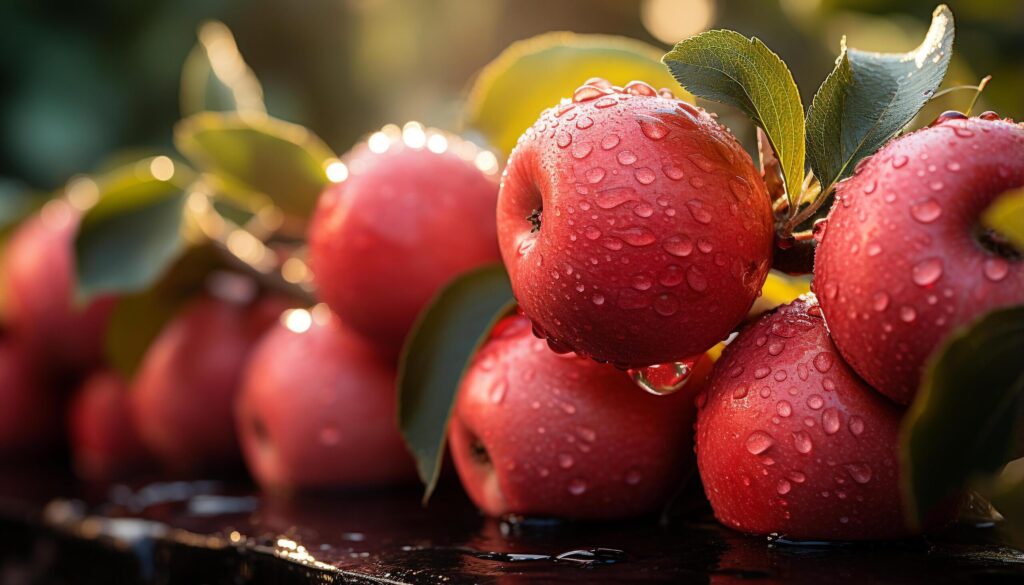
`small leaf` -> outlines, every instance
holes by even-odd
[[[198,42],[187,57],[182,70],[180,103],[182,115],[187,116],[204,111],[237,111],[265,113],[262,88],[257,78],[241,56],[231,31],[220,21],[207,21],[201,25],[198,31]]]
[[[398,378],[400,428],[407,445],[415,458],[419,475],[425,486],[424,501],[428,500],[438,479],[443,458],[448,422],[465,368],[497,320],[508,312],[514,303],[508,278],[502,264],[493,264],[474,270],[456,278],[443,289],[420,316],[403,349]]]
[[[250,198],[267,197],[286,213],[302,217],[309,216],[320,193],[328,182],[324,166],[335,159],[334,152],[307,128],[262,115],[250,114],[205,112],[180,121],[175,130],[175,143],[179,150],[202,170],[206,172],[216,188],[228,194],[241,194]]]
[[[150,285],[178,255],[184,246],[181,227],[187,185],[191,182],[192,172],[183,165],[175,165],[168,157],[154,157],[112,172],[97,180],[100,196],[99,202],[84,215],[75,240],[75,248],[78,283],[77,298],[84,302],[100,294],[138,291]]]
[[[1024,188],[1019,188],[1006,193],[997,198],[983,213],[982,222],[987,228],[994,230],[1008,239],[1018,251],[1024,252]]]
[[[1024,364],[1021,351],[1024,346],[1024,305],[993,311],[971,325],[954,332],[929,360],[921,388],[903,423],[901,441],[904,490],[912,522],[923,518],[940,503],[959,494],[972,480],[995,473],[1017,453],[1018,439],[1024,431]]]
[[[747,38],[735,32],[726,30],[713,30],[683,40],[663,57],[663,61],[683,87],[698,97],[738,107],[763,129],[781,164],[787,194],[792,206],[800,195],[805,171],[804,114],[799,92],[791,74],[783,61],[757,38]]]
[[[875,152],[909,123],[935,92],[943,80],[951,58],[954,33],[953,15],[944,4],[934,11],[930,28],[923,42],[912,52],[895,54],[867,52],[846,48],[844,38],[835,68],[819,89],[807,113],[807,154],[812,170],[820,182],[824,194],[835,183],[851,174],[859,161]]]
[[[508,155],[514,147],[519,136],[532,125],[543,110],[558,104],[560,99],[570,97],[576,89],[591,77],[601,77],[620,86],[634,80],[643,80],[656,88],[669,87],[679,98],[690,98],[660,64],[661,51],[648,44],[628,38],[605,35],[587,35],[564,32],[552,32],[514,43],[480,71],[467,99],[465,124],[484,135],[493,146]]]
[[[224,267],[220,257],[209,244],[189,248],[182,253],[159,280],[144,291],[126,295],[118,299],[107,327],[105,342],[106,355],[111,365],[128,379],[133,375],[147,349],[169,320],[203,287],[206,275],[215,269]]]

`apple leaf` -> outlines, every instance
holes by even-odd
[[[118,169],[96,180],[100,199],[83,217],[75,241],[75,251],[78,287],[76,297],[83,302],[103,293],[120,293],[142,290],[154,282],[180,253],[184,246],[181,230],[186,190],[194,175],[185,165],[175,164],[166,157],[155,157]],[[154,175],[155,160],[165,167],[157,171],[161,178]]]
[[[418,472],[425,485],[424,501],[428,500],[437,483],[443,458],[448,422],[465,368],[497,320],[510,310],[514,302],[508,277],[502,265],[492,264],[467,273],[456,278],[437,294],[429,306],[420,315],[404,346],[398,372],[398,415],[401,432],[416,461]]]
[[[146,350],[167,323],[204,285],[206,275],[215,269],[225,267],[220,257],[210,245],[200,245],[187,248],[156,282],[145,290],[125,295],[117,300],[108,323],[105,340],[106,355],[112,367],[130,379],[139,365]]]
[[[903,423],[901,441],[904,489],[911,522],[917,522],[946,499],[955,496],[975,480],[994,474],[1017,454],[1019,439],[1024,430],[1024,363],[1021,359],[1024,346],[1024,305],[992,311],[971,325],[953,332],[929,360],[921,388]]]
[[[875,152],[909,123],[935,92],[943,80],[951,58],[954,33],[953,15],[945,5],[940,5],[933,13],[931,25],[922,44],[908,53],[876,53],[847,48],[844,37],[836,65],[817,92],[808,110],[806,148],[810,166],[821,185],[823,195],[835,183],[851,174],[859,161]]]
[[[257,78],[241,56],[231,31],[220,21],[209,21],[202,24],[198,31],[198,42],[187,57],[182,70],[180,104],[182,115],[187,116],[204,111],[241,111],[265,113],[262,88]]]
[[[320,193],[328,183],[325,165],[337,159],[331,149],[306,128],[267,116],[254,113],[203,112],[179,122],[175,130],[175,143],[179,150],[206,174],[206,178],[220,192],[252,201],[268,198],[286,213],[302,217],[308,216],[312,211]]]
[[[1017,250],[1024,251],[1024,188],[1020,188],[1008,192],[1000,196],[983,213],[982,222],[985,226],[998,232],[1009,240]]]
[[[683,100],[689,97],[659,62],[661,51],[655,47],[629,38],[606,35],[588,35],[565,32],[551,32],[513,43],[479,73],[468,96],[464,124],[480,133],[495,147],[506,155],[513,149],[519,137],[537,118],[544,109],[558,104],[560,99],[571,96],[576,89],[591,77],[603,77],[614,84],[623,85],[633,80],[643,80],[656,88],[667,87]]]
[[[669,52],[663,56],[663,61],[682,86],[698,97],[737,107],[763,129],[780,163],[788,198],[793,206],[800,195],[805,172],[804,112],[798,89],[789,70],[783,61],[757,38],[747,38],[733,31],[713,30],[696,35],[680,42]]]

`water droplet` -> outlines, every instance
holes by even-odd
[[[594,107],[601,109],[607,108],[615,105],[618,103],[616,99],[610,96],[606,96],[599,99],[594,103]]]
[[[641,247],[649,245],[657,241],[656,236],[644,227],[632,227],[624,229],[614,230],[616,235],[630,245],[636,247]]]
[[[606,94],[606,90],[590,85],[584,85],[575,90],[572,98],[574,102],[583,102],[593,100]]]
[[[799,453],[804,454],[810,453],[814,447],[810,436],[806,431],[800,430],[802,431],[797,431],[792,434],[794,443],[794,447]]]
[[[669,132],[668,127],[660,120],[650,116],[642,115],[638,115],[638,122],[643,133],[647,137],[652,140],[662,140]]]
[[[838,287],[835,283],[831,282],[827,282],[824,286],[825,299],[835,299],[837,295],[838,291]]]
[[[644,291],[649,289],[652,287],[653,283],[650,277],[642,274],[638,274],[633,277],[632,282],[632,286],[637,290]]]
[[[705,209],[703,207],[702,203],[698,200],[692,200],[687,202],[687,206],[693,218],[698,222],[702,224],[709,224],[712,220],[711,214]]]
[[[949,171],[956,172],[960,170],[961,166],[959,162],[953,161],[948,161],[945,166]]]
[[[558,133],[556,140],[557,145],[561,148],[566,148],[571,144],[572,140],[571,135],[564,131]]]
[[[706,278],[699,270],[696,266],[691,266],[686,273],[686,279],[687,283],[691,289],[697,292],[702,292],[706,290],[708,286],[708,282]]]
[[[616,147],[620,141],[620,137],[616,134],[612,133],[605,136],[601,141],[601,148],[604,150],[610,150]]]
[[[942,214],[942,208],[938,201],[932,198],[928,198],[912,205],[911,210],[912,217],[919,222],[924,223],[930,223],[938,219]]]
[[[883,292],[878,292],[873,295],[872,300],[872,307],[877,311],[882,312],[888,307],[889,303],[889,297],[887,293]]]
[[[635,485],[639,484],[642,479],[641,473],[635,468],[630,468],[627,472],[624,478],[625,482],[629,485]]]
[[[913,307],[907,306],[902,306],[899,311],[899,316],[901,320],[907,323],[913,322],[916,318],[916,311]]]
[[[912,271],[912,279],[915,284],[924,287],[932,285],[940,279],[943,273],[943,261],[939,258],[931,258],[922,261],[913,266]]]
[[[497,404],[502,402],[508,390],[508,382],[504,378],[500,378],[493,383],[488,393],[488,397],[492,403]]]
[[[872,242],[866,246],[866,252],[869,257],[874,257],[881,253],[882,249],[880,245],[876,243]]]
[[[636,191],[631,188],[611,188],[598,191],[595,195],[595,201],[598,207],[606,210],[611,209],[628,202],[637,201]]]
[[[824,399],[820,395],[816,394],[812,394],[807,400],[808,407],[814,410],[820,410],[824,405]]]
[[[768,353],[773,356],[779,355],[785,348],[785,343],[781,341],[774,341],[768,345]]]
[[[771,368],[767,366],[761,366],[754,371],[754,375],[755,379],[762,379],[768,376],[771,372]]]
[[[823,411],[822,418],[822,427],[828,435],[835,434],[839,430],[841,425],[840,416],[838,410],[832,406]]]
[[[576,122],[576,127],[581,130],[589,129],[594,123],[593,119],[588,116],[581,116]]]
[[[892,166],[897,169],[905,166],[909,161],[908,157],[903,155],[898,155],[892,159]]]
[[[851,433],[855,436],[860,436],[864,431],[865,424],[862,418],[858,416],[852,416],[849,421],[849,428]]]
[[[740,385],[734,390],[732,395],[734,399],[739,400],[745,398],[749,393],[749,387],[744,385]]]
[[[777,413],[782,417],[789,417],[792,413],[792,405],[787,401],[783,400],[778,402],[776,406]]]
[[[600,230],[593,226],[587,226],[584,230],[584,235],[587,239],[592,241],[596,240],[602,235]]]
[[[683,234],[678,234],[669,237],[664,240],[662,244],[665,251],[672,255],[679,257],[688,257],[693,251],[693,242],[691,238]]]
[[[654,208],[649,204],[645,202],[641,202],[633,207],[633,211],[636,216],[643,218],[647,218],[652,216],[654,212]]]
[[[869,195],[873,193],[877,188],[877,183],[875,180],[871,180],[863,187],[863,192],[865,195]]]
[[[635,179],[642,184],[647,185],[651,184],[656,179],[656,175],[654,171],[646,167],[638,169],[634,172]]]
[[[637,161],[637,156],[628,150],[622,150],[615,156],[618,162],[623,165],[631,165]]]
[[[623,246],[623,242],[619,238],[611,237],[602,238],[600,242],[602,246],[610,250],[615,251],[621,250]]]
[[[679,302],[676,297],[668,293],[663,293],[655,298],[653,305],[656,312],[663,316],[670,316],[676,313],[679,307]]]
[[[789,481],[785,479],[780,479],[777,484],[777,494],[783,495],[788,494],[791,490],[791,485]]]
[[[867,484],[872,478],[872,471],[869,465],[862,463],[852,463],[844,466],[847,471],[854,480],[856,482],[860,484]]]
[[[700,237],[697,241],[697,246],[699,250],[703,253],[709,253],[713,251],[713,244],[706,238]]]
[[[1005,259],[998,257],[986,258],[983,267],[983,272],[986,278],[994,282],[998,282],[1004,279],[1007,275],[1009,271],[1009,264]]]
[[[595,167],[586,171],[585,175],[586,179],[589,183],[594,184],[600,182],[605,176],[606,172],[603,168],[599,167]]]
[[[740,177],[730,178],[728,182],[730,190],[737,199],[741,201],[745,200],[751,195],[751,189],[748,182],[744,179]]]
[[[559,466],[563,469],[569,469],[574,466],[574,461],[572,456],[565,453],[561,453],[558,457]]]
[[[684,387],[690,378],[695,359],[632,369],[627,370],[634,382],[648,393],[656,395],[665,395],[673,393]]]
[[[709,173],[714,170],[714,164],[706,157],[699,153],[693,153],[687,157],[692,163],[704,172]]]
[[[929,184],[930,189],[934,191],[941,191],[944,187],[944,183],[941,181],[934,181]]]
[[[954,128],[954,132],[958,137],[965,138],[969,138],[974,136],[974,132],[962,126],[959,125]]]
[[[637,95],[653,97],[657,94],[656,90],[648,84],[642,81],[632,81],[623,87],[624,92],[631,95]]]
[[[605,301],[605,297],[599,293],[594,293],[591,298],[592,303],[599,306],[603,305]]]
[[[685,175],[684,171],[680,168],[676,166],[671,164],[667,164],[662,169],[665,175],[670,179],[677,181],[683,179]]]
[[[762,431],[753,431],[747,438],[745,444],[747,451],[753,455],[760,455],[769,449],[774,443],[774,439],[769,435]]]
[[[578,143],[573,146],[572,152],[572,156],[577,159],[582,159],[587,157],[591,153],[592,149],[592,145],[588,143]]]
[[[587,485],[585,481],[579,478],[574,478],[569,482],[568,486],[568,490],[571,495],[578,496],[584,494],[587,490]]]
[[[824,373],[828,372],[834,363],[834,356],[829,352],[820,352],[813,360],[813,365],[819,372]]]

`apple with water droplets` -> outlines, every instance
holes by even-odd
[[[620,88],[594,78],[575,92],[574,97],[545,111],[525,133],[509,158],[498,201],[498,237],[517,301],[538,330],[557,351],[571,351],[622,367],[645,367],[699,355],[728,335],[744,317],[764,283],[772,257],[773,215],[765,185],[750,158],[730,132],[704,111],[676,98],[667,90],[658,91],[639,81]]]
[[[464,487],[479,509],[490,516],[517,515],[582,519],[603,519],[635,516],[658,511],[693,469],[692,430],[695,412],[694,397],[711,365],[706,357],[697,362],[688,384],[676,394],[659,397],[644,393],[635,386],[627,374],[611,366],[572,354],[557,354],[532,334],[529,320],[517,314],[500,321],[469,366],[458,393],[449,431],[451,454]]]
[[[59,443],[61,400],[49,383],[34,366],[32,357],[20,340],[0,334],[0,460],[13,459],[29,459]]]
[[[811,294],[761,317],[745,328],[726,349],[709,377],[706,395],[700,397],[696,438],[698,464],[705,491],[717,518],[725,525],[750,534],[776,534],[800,540],[854,540],[904,537],[911,532],[904,526],[898,479],[898,436],[902,410],[868,387],[841,358],[829,338],[817,303]]]
[[[8,301],[7,315],[12,335],[18,336],[37,359],[62,369],[83,370],[99,363],[103,352],[103,338],[114,301],[111,297],[101,297],[83,306],[77,306],[74,301],[75,275],[73,243],[82,212],[60,198],[46,204],[40,212],[23,222],[13,234],[6,249],[2,272]]]
[[[290,317],[270,330],[251,354],[236,407],[238,430],[247,466],[260,484],[271,490],[299,490],[373,487],[416,480],[415,467],[399,433],[396,418],[395,370],[369,343],[343,325],[324,304],[316,306],[296,327]]]
[[[979,220],[986,208],[1002,193],[1024,185],[1024,127],[990,113],[977,118],[947,115],[930,127],[896,139],[865,162],[854,176],[838,185],[836,198],[816,252],[814,286],[835,344],[853,369],[876,389],[899,403],[908,404],[916,394],[926,360],[951,332],[997,308],[1024,303],[1024,251],[1015,249],[1002,235],[984,229]]]
[[[234,405],[243,370],[252,347],[270,324],[266,315],[279,313],[292,303],[277,297],[265,297],[254,301],[205,295],[195,300],[171,320],[147,349],[132,385],[131,394],[132,415],[145,445],[168,470],[179,474],[236,467],[241,461],[235,430]]]
[[[101,369],[89,375],[80,386],[69,406],[68,417],[69,437],[75,471],[81,477],[92,480],[110,480],[128,476],[145,468],[149,458],[131,414],[129,386],[122,376],[111,370]]]
[[[497,194],[497,162],[492,155],[457,137],[409,123],[401,133],[396,126],[384,129],[358,145],[345,158],[348,176],[322,193],[309,230],[310,259],[320,298],[350,327],[376,344],[388,357],[396,357],[417,315],[442,285],[461,273],[487,263],[499,261],[494,219]]]

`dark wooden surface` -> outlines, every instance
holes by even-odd
[[[0,468],[0,585],[79,583],[445,583],[799,583],[832,585],[842,583],[1024,583],[1024,554],[1001,544],[998,528],[960,525],[929,539],[862,545],[808,546],[744,536],[720,527],[704,514],[663,523],[654,518],[622,523],[580,524],[537,521],[505,522],[480,517],[454,486],[447,486],[429,507],[422,508],[416,488],[382,492],[321,495],[290,498],[261,495],[244,481],[160,482],[147,484],[98,486],[80,484],[59,470],[41,470],[20,466]]]

